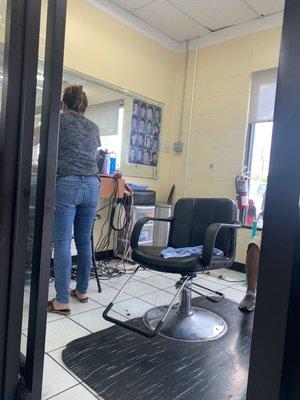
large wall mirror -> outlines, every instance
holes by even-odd
[[[67,86],[71,84],[78,84],[83,86],[87,94],[89,101],[89,106],[85,115],[99,126],[102,145],[103,149],[116,154],[117,167],[121,170],[124,175],[156,179],[158,178],[160,126],[163,112],[163,104],[156,101],[108,84],[96,79],[68,69],[64,69],[63,80],[63,86]],[[155,111],[159,110],[159,116],[156,118]],[[144,118],[143,116],[143,105],[146,109]]]
[[[163,111],[163,104],[128,91],[111,85],[89,76],[65,68],[63,76],[63,87],[73,84],[82,85],[88,97],[89,106],[85,115],[99,126],[101,139],[101,148],[111,153],[115,153],[117,168],[121,170],[124,175],[128,176],[154,179],[158,179],[159,157],[159,146],[160,128]],[[39,73],[38,78],[42,79],[42,75]],[[159,113],[159,117],[155,115],[155,111]],[[146,107],[146,112],[142,107]],[[156,122],[156,117],[159,122]]]

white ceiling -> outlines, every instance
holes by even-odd
[[[158,0],[153,2],[134,11],[134,15],[171,38],[179,42],[183,41],[186,39],[208,33],[210,31],[204,26],[199,24],[196,20],[191,18],[166,0]]]
[[[284,7],[284,0],[106,0],[105,3],[120,7],[123,12],[127,13],[129,18],[135,17],[169,38],[179,43],[200,36],[226,28],[239,25],[249,21],[258,20],[276,13],[282,12]],[[93,0],[93,4],[104,2],[100,0]]]

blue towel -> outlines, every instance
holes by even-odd
[[[203,245],[192,247],[178,248],[168,247],[161,251],[161,255],[166,259],[173,258],[192,256],[198,255],[201,256],[203,252]],[[218,256],[223,256],[224,252],[223,251],[216,248],[214,248],[213,253],[213,255]]]

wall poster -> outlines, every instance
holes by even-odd
[[[159,145],[162,110],[161,108],[145,102],[135,99],[133,101],[133,109],[131,125],[129,156],[129,163],[151,166],[157,166],[159,151]]]

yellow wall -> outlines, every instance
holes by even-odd
[[[234,178],[240,171],[243,161],[245,139],[246,135],[251,76],[252,72],[277,66],[281,29],[275,28],[231,40],[199,50],[190,146],[189,173],[185,181],[185,173],[189,119],[191,108],[191,100],[195,51],[190,52],[187,79],[188,86],[184,103],[184,120],[182,138],[184,149],[183,154],[170,153],[160,153],[159,180],[147,180],[150,187],[157,191],[158,200],[165,200],[172,184],[176,183],[176,198],[183,197],[186,180],[187,196],[210,196],[234,198]],[[160,102],[165,103],[162,136],[162,143],[172,147],[178,136],[180,128],[179,121],[183,87],[184,55],[179,55],[174,53],[81,0],[70,0],[68,6],[65,57],[65,66]],[[246,245],[250,235],[249,230],[240,230],[238,240],[237,261],[244,262]]]
[[[170,174],[170,182],[176,183],[176,199],[185,195],[199,197],[222,197],[235,198],[234,178],[240,172],[243,162],[247,125],[251,80],[251,74],[255,71],[276,67],[278,63],[281,29],[275,28],[241,37],[208,47],[199,49],[198,58],[190,146],[190,152],[188,165],[189,169],[187,180],[185,180],[185,169],[187,158],[189,117],[191,109],[192,87],[195,59],[195,51],[190,52],[189,58],[182,138],[184,145],[184,150],[182,154],[173,153],[171,157]],[[182,55],[177,73],[176,98],[174,104],[173,129],[174,135],[172,141],[176,141],[179,131],[177,116],[180,108],[183,79],[183,66],[184,60]],[[237,261],[244,263],[246,244],[250,237],[249,230],[240,230],[239,235],[237,253]]]
[[[179,56],[152,40],[139,33],[82,0],[68,0],[65,54],[64,64],[67,67],[152,99],[164,103],[164,110],[161,142],[170,143],[172,105],[174,94],[174,85],[176,73],[176,60]],[[170,188],[168,180],[170,160],[170,153],[161,153],[159,163],[159,180],[148,180],[149,187],[157,191],[157,197],[161,200],[165,199]],[[145,181],[145,179],[130,178],[131,182]]]

